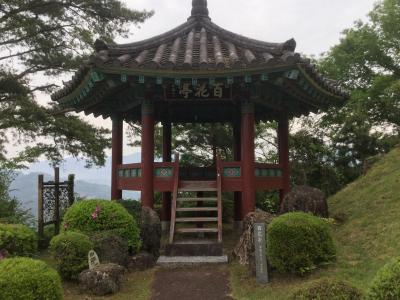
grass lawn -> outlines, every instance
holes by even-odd
[[[124,277],[124,281],[120,292],[114,295],[105,297],[97,297],[92,295],[88,295],[80,292],[77,282],[63,282],[64,296],[64,300],[100,300],[104,299],[111,300],[146,300],[150,299],[151,293],[151,286],[156,269],[154,268],[150,270],[131,272],[127,273]],[[48,251],[41,253],[40,259],[44,261],[51,266],[55,267],[55,264]]]
[[[112,300],[146,300],[150,299],[150,286],[153,280],[154,269],[141,272],[136,272],[128,273],[124,278],[124,282],[122,288],[120,292],[112,296],[102,297],[98,297],[89,295],[81,294],[76,283],[63,283],[64,291],[64,300],[89,300],[101,300],[105,299]]]
[[[393,151],[376,163],[369,173],[347,187],[336,195],[329,199],[330,215],[338,221],[333,227],[333,232],[337,248],[337,260],[335,264],[315,272],[311,275],[302,278],[300,277],[272,273],[272,283],[262,287],[256,283],[255,278],[250,276],[247,269],[236,262],[229,263],[232,296],[237,300],[256,300],[267,299],[276,300],[285,299],[297,289],[314,281],[321,278],[329,278],[342,279],[350,282],[366,292],[378,269],[395,257],[400,256],[400,148]],[[150,298],[152,282],[157,269],[141,272],[134,272],[127,275],[121,291],[116,295],[108,297],[96,297],[80,294],[77,284],[71,283],[64,283],[65,300],[86,299],[121,299],[144,300]],[[224,244],[226,253],[230,253],[239,237],[227,225],[224,229]],[[45,252],[40,258],[52,265],[54,264]]]
[[[333,232],[337,248],[337,261],[335,265],[319,271],[307,277],[303,278],[273,274],[272,283],[264,287],[260,287],[248,274],[247,269],[235,263],[230,264],[232,293],[236,300],[281,299],[287,299],[288,295],[301,286],[320,278],[333,278],[347,280],[364,291],[366,291],[378,269],[395,257],[400,257],[400,148],[394,150],[374,165],[368,174],[348,186],[329,200],[330,212],[331,216],[341,220],[341,224],[334,225]]]

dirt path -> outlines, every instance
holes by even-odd
[[[214,267],[192,267],[177,269],[161,269],[156,272],[154,281],[152,287],[152,295],[151,300],[234,300],[230,295],[229,278],[229,273],[225,267]]]

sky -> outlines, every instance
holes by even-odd
[[[327,50],[339,41],[340,34],[345,28],[349,28],[357,19],[365,19],[368,12],[372,10],[375,0],[262,0],[208,0],[208,7],[212,21],[218,25],[233,32],[257,39],[272,42],[282,42],[294,37],[298,46],[297,51],[309,55],[317,55]],[[138,29],[133,29],[134,34],[129,41],[136,41],[162,33],[185,22],[190,15],[191,7],[191,0],[123,0],[130,8],[154,10],[156,14]]]
[[[307,56],[318,55],[329,50],[333,46],[339,42],[343,30],[352,26],[355,21],[359,19],[365,20],[368,12],[372,10],[375,0],[251,0],[208,0],[208,7],[212,21],[223,28],[248,37],[270,42],[283,42],[293,37],[297,42],[297,51]],[[140,10],[155,10],[155,15],[139,27],[132,27],[132,35],[127,39],[116,39],[117,43],[126,43],[143,40],[168,31],[185,22],[190,15],[192,0],[122,0],[128,7]],[[88,117],[81,115],[90,122],[99,126],[110,128],[112,122],[98,118]],[[139,150],[125,146],[124,153],[131,154]],[[41,103],[49,101],[49,96],[40,95]]]
[[[213,22],[226,29],[248,37],[270,42],[283,42],[293,37],[297,42],[297,51],[308,56],[320,54],[327,51],[339,41],[343,30],[352,26],[355,21],[359,19],[365,20],[367,15],[373,8],[375,0],[260,0],[208,0],[209,13]],[[127,39],[117,39],[116,42],[123,43],[138,41],[166,32],[185,22],[191,13],[191,0],[124,0],[128,7],[141,10],[155,10],[155,15],[138,28],[132,27],[132,36]],[[125,146],[124,153],[132,153],[139,150]],[[110,122],[102,120],[94,120],[95,123],[110,126]]]

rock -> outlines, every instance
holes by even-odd
[[[244,218],[243,225],[243,232],[238,243],[234,249],[233,253],[234,257],[238,258],[240,264],[249,266],[251,273],[255,275],[255,261],[254,254],[255,256],[254,233],[254,223],[264,223],[268,225],[272,220],[274,216],[268,213],[261,210],[257,210],[254,212],[250,213]]]
[[[82,272],[79,276],[79,286],[82,291],[91,293],[98,296],[102,296],[117,293],[120,289],[122,279],[126,269],[120,265],[114,264],[103,264],[98,266],[91,270],[86,270]]]
[[[327,218],[329,217],[327,200],[324,194],[321,190],[307,186],[295,186],[291,192],[287,194],[283,201],[281,212],[282,213],[292,212],[297,211],[308,212],[320,217]]]
[[[142,252],[138,254],[138,255],[130,257],[128,264],[128,269],[131,271],[143,271],[151,268],[155,266],[156,261],[155,257],[151,254],[147,252]]]
[[[161,227],[161,222],[159,217],[157,213],[153,210],[147,207],[143,207],[141,213],[140,228],[142,244],[142,250],[151,253],[154,257],[158,257],[161,245],[161,236],[162,232]]]
[[[106,231],[94,234],[91,238],[94,244],[94,249],[98,255],[101,263],[111,263],[118,264],[122,266],[127,266],[128,260],[129,255],[128,250],[129,249],[127,241],[120,236],[114,231]]]

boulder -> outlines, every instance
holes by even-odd
[[[284,213],[297,211],[308,212],[320,217],[327,218],[329,217],[327,200],[324,193],[321,190],[307,186],[295,186],[285,197],[281,209],[281,213]]]
[[[142,250],[151,253],[154,257],[158,257],[161,245],[161,236],[162,232],[160,219],[157,213],[153,210],[144,206],[141,211],[140,228],[142,244]]]
[[[117,293],[120,289],[121,284],[123,276],[125,272],[125,268],[119,265],[115,264],[102,264],[90,270],[86,270],[82,272],[79,276],[79,286],[82,291],[90,293],[98,296],[102,296]]]
[[[155,257],[151,254],[147,252],[142,252],[137,255],[133,256],[129,258],[128,267],[129,271],[143,271],[151,268],[155,266],[156,261]]]
[[[124,266],[127,266],[129,254],[128,252],[129,248],[128,246],[128,242],[115,232],[111,231],[107,231],[103,232],[99,232],[90,237],[94,244],[94,249],[98,255],[101,263],[112,263]]]
[[[254,230],[254,224],[259,223],[264,223],[267,225],[272,221],[273,215],[261,210],[257,210],[254,212],[250,213],[244,218],[243,223],[243,232],[241,236],[239,241],[234,249],[233,254],[239,261],[240,264],[249,266],[251,273],[255,274],[255,259]]]

